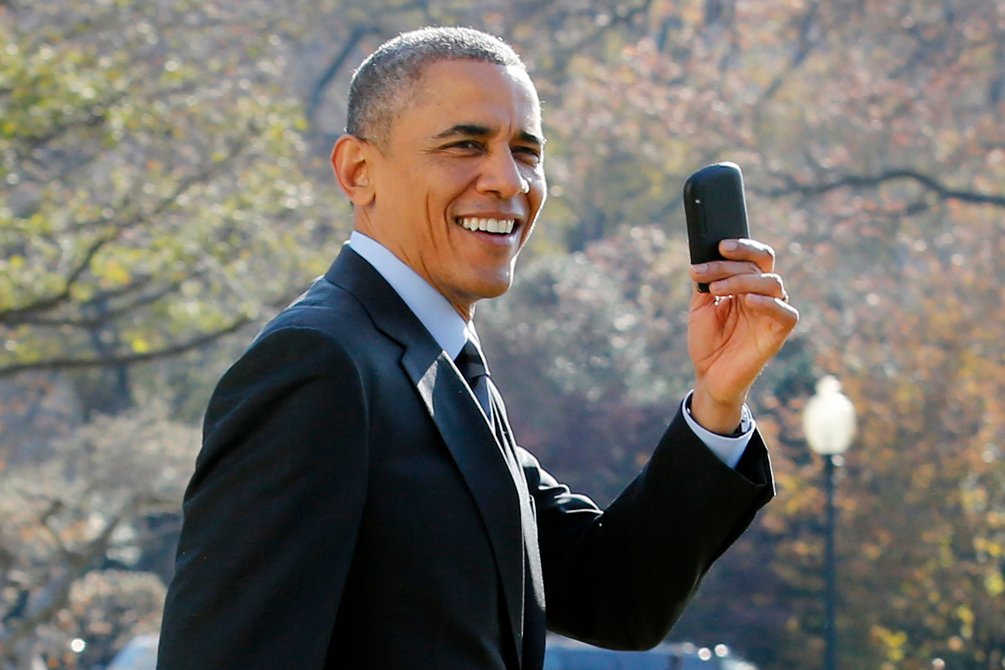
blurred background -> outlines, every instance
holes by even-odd
[[[671,639],[728,646],[763,669],[821,668],[825,642],[825,461],[807,447],[801,416],[820,376],[836,375],[858,413],[858,432],[835,475],[836,623],[842,669],[1005,668],[1005,3],[1001,0],[553,0],[1,0],[0,28],[0,668],[104,668],[129,639],[156,631],[180,522],[180,499],[198,449],[200,419],[213,384],[266,320],[324,271],[348,235],[348,210],[330,174],[326,157],[344,122],[345,92],[353,67],[380,42],[402,30],[440,23],[471,25],[502,35],[524,56],[543,98],[550,199],[508,297],[478,306],[480,330],[520,441],[561,478],[605,504],[637,471],[691,381],[684,340],[690,283],[680,186],[693,169],[725,159],[744,167],[752,233],[775,247],[792,301],[803,313],[797,332],[758,382],[750,403],[772,449],[779,495],[711,574]]]

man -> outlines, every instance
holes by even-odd
[[[751,383],[797,322],[767,247],[747,239],[723,246],[727,260],[691,270],[693,280],[712,282],[712,295],[693,294],[688,344],[696,368],[695,389],[672,421],[645,469],[605,511],[561,485],[514,441],[502,399],[486,373],[472,320],[477,300],[499,296],[511,286],[516,256],[529,237],[546,196],[539,99],[518,55],[497,39],[469,29],[423,29],[384,44],[353,76],[346,133],[333,147],[335,177],[353,204],[354,233],[328,272],[265,329],[221,381],[207,409],[204,444],[188,491],[176,573],[168,594],[160,650],[160,669],[224,668],[507,669],[541,670],[546,628],[614,648],[642,648],[659,643],[695,591],[703,574],[773,494],[765,447],[746,416],[743,403]]]

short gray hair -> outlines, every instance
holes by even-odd
[[[505,66],[515,66],[526,71],[525,66],[517,53],[501,39],[473,28],[455,27],[427,27],[400,34],[384,43],[362,63],[353,75],[349,90],[346,127],[346,133],[383,144],[387,140],[392,121],[410,98],[414,84],[420,79],[426,67],[436,62],[448,60],[471,60]]]

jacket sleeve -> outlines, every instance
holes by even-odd
[[[158,659],[159,670],[198,670],[275,668],[277,663],[294,662],[301,668],[322,668],[352,557],[367,488],[367,409],[361,376],[351,356],[326,335],[316,329],[287,327],[260,338],[222,378],[207,409],[203,446],[184,500],[184,517],[174,577],[167,596]],[[293,611],[310,616],[280,616]]]
[[[529,454],[521,452],[528,484],[536,506],[549,629],[596,645],[618,649],[648,649],[662,641],[697,590],[703,575],[753,520],[755,512],[773,496],[772,475],[764,443],[756,432],[735,470],[725,465],[699,441],[678,413],[666,431],[646,467],[603,512],[588,498],[572,493],[541,468]]]

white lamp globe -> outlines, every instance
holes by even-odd
[[[803,415],[803,429],[810,448],[816,453],[826,456],[843,454],[849,447],[854,437],[856,426],[855,409],[851,402],[841,391],[841,383],[834,377],[829,375],[820,379],[816,385],[816,394],[808,400]]]

